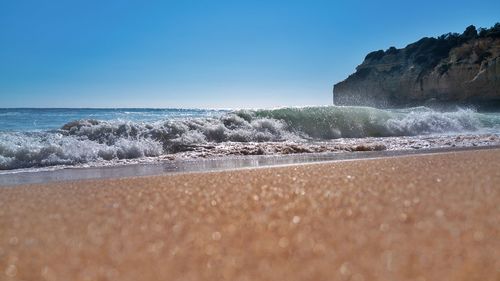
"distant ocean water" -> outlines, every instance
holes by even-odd
[[[8,131],[15,132],[21,132],[51,130],[58,129],[68,122],[76,120],[80,120],[91,119],[105,121],[121,121],[144,122],[150,122],[168,119],[190,118],[203,117],[218,116],[227,111],[223,110],[197,109],[160,109],[138,108],[97,109],[93,108],[23,108],[19,109],[5,108],[0,108],[0,132],[4,132]]]
[[[367,107],[346,107],[324,106],[316,107],[240,110],[179,109],[0,109],[0,169],[5,170],[25,168],[35,168],[64,165],[69,166],[85,164],[112,165],[125,160],[161,159],[167,156],[177,155],[203,157],[220,154],[241,154],[250,153],[269,154],[286,151],[307,152],[310,147],[325,147],[347,143],[357,145],[366,141],[382,143],[386,148],[388,142],[401,144],[401,148],[415,147],[410,145],[430,136],[439,139],[434,143],[454,145],[458,135],[487,135],[485,144],[499,144],[500,124],[500,113],[480,113],[470,109],[459,109],[443,112],[424,107],[419,107],[404,109],[384,110]],[[283,149],[281,143],[294,144],[289,150]],[[471,138],[471,144],[478,140]],[[412,140],[406,141],[409,136]]]

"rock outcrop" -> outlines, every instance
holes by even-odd
[[[343,81],[334,86],[334,104],[339,105],[357,105],[381,107],[392,107],[413,106],[431,104],[467,104],[481,106],[500,106],[500,26],[498,22],[494,27],[477,31],[474,26],[469,26],[463,34],[446,34],[436,38],[424,38],[401,49],[392,47],[385,51],[381,50],[368,54],[362,64],[357,67],[356,72]]]

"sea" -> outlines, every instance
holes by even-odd
[[[491,146],[500,145],[500,112],[479,112],[470,108],[458,108],[440,110],[424,107],[397,109],[379,109],[368,107],[340,106],[311,106],[307,107],[283,107],[271,109],[238,109],[234,110],[198,109],[108,108],[104,109],[84,108],[0,108],[0,172],[33,171],[74,167],[97,167],[139,163],[154,163],[184,159],[207,159],[234,156],[299,154],[308,153],[353,153],[361,151],[395,151],[440,148]]]

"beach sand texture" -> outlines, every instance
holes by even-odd
[[[486,150],[290,166],[122,179],[51,183],[51,184],[0,188],[0,280],[357,280],[500,280],[500,149]]]

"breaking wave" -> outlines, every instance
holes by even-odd
[[[38,132],[0,132],[0,169],[10,169],[59,165],[72,165],[97,161],[151,157],[187,151],[197,146],[210,143],[237,142],[281,142],[285,141],[304,142],[342,138],[357,138],[461,133],[482,130],[497,130],[500,123],[498,115],[481,114],[469,109],[462,109],[452,112],[441,112],[422,107],[400,110],[383,110],[365,107],[306,107],[302,108],[284,108],[269,110],[243,110],[233,111],[217,117],[198,117],[150,122],[83,120],[71,121],[57,130]]]

